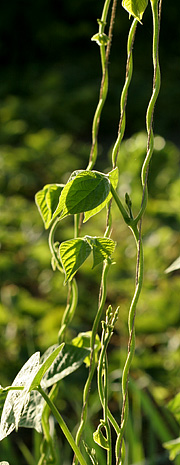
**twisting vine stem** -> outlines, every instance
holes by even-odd
[[[100,46],[100,50],[102,71],[102,76],[100,89],[99,100],[94,116],[92,127],[92,142],[89,160],[87,170],[91,170],[96,162],[98,150],[97,145],[97,140],[101,113],[107,96],[108,88],[108,65],[109,59],[112,40],[113,27],[115,18],[116,10],[117,0],[113,0],[113,3],[111,16],[109,29],[107,46],[98,42]],[[104,6],[101,18],[99,21],[99,33],[98,35],[100,39],[104,32],[106,21],[111,0],[106,0]]]
[[[103,410],[103,422],[101,422],[99,427],[104,426],[106,431],[107,451],[107,465],[111,465],[112,461],[112,455],[111,432],[109,422],[110,421],[114,427],[117,435],[119,431],[119,428],[115,420],[108,407],[108,369],[107,352],[107,348],[113,333],[113,329],[115,324],[118,317],[119,308],[118,307],[113,316],[111,305],[109,306],[106,312],[106,321],[102,321],[102,328],[101,349],[98,366],[98,390],[99,396]]]
[[[125,81],[121,96],[120,105],[121,112],[120,117],[118,132],[118,136],[113,148],[112,155],[112,162],[113,168],[115,168],[117,161],[117,159],[121,142],[123,138],[125,129],[126,119],[125,111],[127,102],[128,90],[131,81],[133,69],[133,64],[132,53],[135,36],[137,24],[138,23],[137,19],[134,19],[131,26],[128,37],[127,46],[127,53],[126,72]]]
[[[146,127],[148,136],[147,141],[147,147],[146,156],[142,168],[141,175],[141,179],[143,191],[142,197],[141,208],[136,218],[136,223],[138,223],[144,212],[146,207],[148,197],[147,186],[148,173],[149,169],[149,165],[152,155],[154,146],[153,125],[153,118],[156,101],[159,93],[161,81],[160,69],[159,62],[159,44],[160,24],[161,18],[162,0],[150,0],[152,12],[153,22],[153,47],[152,52],[154,72],[153,79],[153,88],[151,98],[147,109],[146,118]],[[157,6],[159,2],[159,7]]]
[[[76,444],[79,445],[80,441],[85,425],[87,416],[87,403],[89,395],[92,380],[96,366],[94,349],[95,347],[95,341],[97,332],[105,302],[106,298],[107,279],[107,275],[111,262],[110,260],[106,260],[104,263],[102,275],[99,295],[99,299],[98,310],[95,317],[92,329],[91,338],[91,351],[89,371],[88,377],[84,388],[83,395],[83,405],[81,415],[81,419],[79,427],[76,436]],[[73,464],[77,465],[78,461],[74,455]]]
[[[143,189],[141,209],[138,215],[131,225],[129,225],[135,237],[137,248],[136,282],[135,293],[130,307],[128,325],[129,330],[128,353],[123,372],[122,381],[122,391],[123,399],[121,417],[121,430],[116,442],[116,465],[123,465],[124,461],[124,432],[128,415],[128,389],[129,371],[135,348],[135,324],[136,308],[142,286],[143,278],[143,262],[142,231],[142,216],[146,207],[148,194],[147,191],[147,183],[149,164],[153,151],[153,145],[154,139],[152,127],[153,123],[153,118],[155,105],[160,87],[160,71],[158,54],[159,50],[159,40],[160,24],[162,0],[150,0],[153,20],[153,64],[154,70],[152,95],[148,107],[146,117],[146,123],[148,136],[147,143],[147,151],[145,160],[142,168],[142,172],[141,176]],[[139,230],[137,228],[137,224],[140,219]],[[158,7],[158,2],[159,4],[159,10]]]
[[[127,43],[127,53],[126,70],[125,81],[121,95],[120,104],[120,117],[117,138],[112,151],[112,165],[115,169],[117,162],[118,155],[119,153],[120,145],[124,135],[126,122],[126,113],[125,113],[127,101],[128,93],[129,86],[131,81],[133,70],[133,58],[132,54],[135,37],[136,30],[138,21],[134,19],[130,28]],[[109,208],[108,208],[106,224],[106,228],[108,231],[108,226],[111,213],[112,199],[109,203]],[[128,217],[122,204],[121,205],[124,212],[120,212],[124,215],[128,218]],[[116,195],[114,191],[114,195]]]

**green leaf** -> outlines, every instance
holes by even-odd
[[[7,390],[1,390],[0,393],[0,419],[2,414],[2,413],[4,405],[8,392]]]
[[[45,229],[48,229],[53,219],[57,216],[55,212],[58,204],[60,195],[64,187],[64,185],[60,184],[49,184],[45,186],[44,187],[44,188],[35,195],[35,201],[45,226]]]
[[[148,0],[123,0],[122,3],[122,5],[127,12],[128,12],[131,17],[131,15],[134,17],[140,22],[141,22],[142,17],[147,6],[148,2]]]
[[[107,45],[110,39],[109,38],[105,33],[96,33],[96,34],[92,36],[91,41],[96,41],[96,43],[100,46],[104,45],[105,46]]]
[[[61,243],[59,251],[60,251],[60,258],[62,262],[63,267],[65,271],[66,277],[65,282],[72,279],[74,275],[81,265],[82,265],[89,255],[91,251],[91,247],[85,239],[77,238],[79,239],[74,239],[66,241]]]
[[[110,200],[112,197],[112,195],[110,191],[108,195],[106,198],[100,205],[95,208],[94,208],[89,211],[85,212],[84,219],[84,223],[91,217],[93,216],[102,210]],[[114,188],[115,189],[116,189],[118,182],[118,169],[117,167],[114,169],[107,175],[110,181]]]
[[[56,215],[60,214],[61,219],[68,215],[72,214],[76,214],[88,211],[94,209],[104,201],[108,195],[110,191],[110,182],[107,176],[101,173],[94,171],[80,171],[75,177],[68,182],[62,191],[57,209],[56,210]]]
[[[180,391],[168,404],[167,406],[169,410],[173,413],[176,419],[179,423],[180,425]]]
[[[44,363],[40,365],[40,367],[33,380],[30,386],[29,391],[31,391],[37,387],[38,386],[39,386],[42,379],[46,372],[50,367],[59,353],[62,349],[64,345],[64,343],[63,342],[60,346],[56,347],[54,351],[50,354],[48,358],[45,359]]]
[[[74,345],[66,344],[65,345],[49,369],[45,374],[42,380],[42,384],[43,388],[47,388],[64,378],[79,368],[88,354],[89,350],[83,347],[75,347]],[[52,351],[57,346],[52,346],[44,353],[41,359],[41,363]]]
[[[32,428],[36,430],[39,433],[43,432],[42,431],[42,427],[41,420],[45,402],[41,394],[37,391],[31,391],[30,394],[28,402],[25,406],[25,407],[21,415],[19,422],[18,427]]]
[[[96,443],[103,448],[107,450],[109,450],[109,446],[108,441],[103,434],[101,430],[104,426],[104,424],[103,420],[100,420],[101,423],[99,425],[97,429],[93,434],[93,438]]]
[[[180,257],[178,257],[165,271],[165,273],[167,273],[180,269]]]
[[[24,408],[28,401],[30,396],[29,389],[34,378],[39,368],[40,353],[37,352],[31,356],[21,369],[15,378],[12,384],[12,387],[19,386],[24,388],[20,391],[18,390],[14,391],[14,390],[9,391],[6,398],[1,418],[0,429],[0,440],[4,439],[8,435],[16,428],[16,430],[18,429],[20,418]]]
[[[180,454],[180,437],[174,440],[169,441],[163,444],[164,447],[168,450],[169,450],[169,456],[170,460],[174,460],[176,457],[176,456]]]
[[[86,358],[85,357],[84,362],[88,368],[89,365],[90,367],[90,343],[92,331],[87,331],[89,332],[83,332],[79,333],[77,337],[72,340],[72,344],[77,347],[80,348],[88,348],[88,354]],[[98,334],[96,334],[94,349],[95,353],[95,360],[97,364],[98,358],[98,353],[101,347],[101,344],[100,339]]]
[[[93,268],[106,259],[111,256],[114,251],[116,244],[114,241],[108,238],[100,237],[96,237],[98,238],[91,238],[91,244],[93,248]]]

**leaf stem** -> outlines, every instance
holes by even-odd
[[[77,284],[75,278],[73,278],[72,282],[68,283],[69,289],[67,300],[67,305],[62,318],[61,325],[58,335],[58,340],[60,344],[62,342],[65,331],[68,325],[72,319],[74,315],[77,306],[78,300],[78,289]]]
[[[54,244],[54,235],[58,225],[59,221],[59,217],[57,217],[52,226],[50,230],[49,237],[48,242],[49,240],[49,246],[52,256],[55,261],[56,265],[59,270],[59,271],[64,272],[63,269],[61,262],[55,247]]]
[[[81,437],[82,433],[84,429],[87,416],[87,405],[91,384],[94,373],[96,366],[94,350],[96,336],[99,324],[104,306],[106,297],[106,286],[107,274],[111,263],[108,258],[104,263],[103,267],[99,297],[99,301],[98,310],[95,317],[92,330],[91,339],[91,353],[89,371],[88,377],[84,388],[83,395],[83,404],[80,424],[76,436],[76,444],[79,444]],[[77,465],[77,460],[74,456],[73,464]]]
[[[66,438],[77,457],[80,464],[81,465],[87,465],[87,463],[82,455],[80,450],[76,443],[75,442],[73,437],[62,417],[54,404],[40,385],[37,388],[38,391],[42,396],[43,397],[50,408],[58,423]]]

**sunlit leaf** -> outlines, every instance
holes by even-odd
[[[147,6],[148,2],[148,0],[123,0],[122,3],[123,8],[129,13],[130,17],[131,15],[141,22],[142,17]]]
[[[21,415],[19,422],[19,427],[32,428],[36,430],[37,432],[41,433],[42,431],[41,419],[45,403],[44,399],[38,391],[31,391],[30,394],[28,402],[25,406],[25,407]]]
[[[83,239],[79,238],[78,239],[74,239],[66,241],[61,243],[60,248],[60,256],[64,270],[65,270],[66,277],[65,282],[72,279],[74,275],[79,268],[84,262],[89,255],[91,251],[91,248],[87,241]]]
[[[98,206],[97,207],[85,212],[84,218],[83,222],[85,223],[88,219],[96,214],[102,210],[110,200],[112,198],[112,194],[110,191],[109,193],[105,200]],[[108,175],[108,177],[114,189],[116,189],[118,182],[118,169],[117,167],[111,171]]]
[[[44,223],[46,229],[48,229],[51,223],[54,216],[56,216],[55,213],[59,200],[60,195],[64,187],[64,185],[60,184],[49,184],[45,186],[44,187],[44,188],[35,195],[35,200],[39,211]]]
[[[90,344],[91,336],[92,332],[90,331],[86,332],[82,332],[78,334],[78,336],[73,339],[72,342],[73,345],[79,348],[85,348],[89,349],[87,357],[83,360],[87,367],[88,366],[90,365]],[[101,344],[100,339],[98,334],[96,334],[95,342],[94,346],[95,358],[96,364],[98,360],[98,353],[101,347]]]
[[[176,457],[176,456],[180,454],[180,437],[174,440],[169,441],[163,444],[164,447],[168,450],[169,450],[169,456],[170,460],[174,460]]]
[[[62,350],[56,358],[53,363],[49,369],[45,374],[42,380],[42,384],[43,388],[47,388],[69,375],[80,367],[84,360],[87,356],[89,352],[88,348],[80,347],[75,347],[74,345],[66,344],[65,345]],[[52,351],[57,346],[52,346],[44,353],[41,359],[41,363]]]
[[[82,171],[77,173],[76,177],[68,182],[64,188],[61,194],[58,206],[56,210],[56,215],[61,214],[61,219],[68,215],[72,214],[76,214],[94,209],[104,201],[108,195],[110,191],[110,183],[108,177],[101,173],[94,171]]]
[[[100,46],[104,45],[105,46],[107,45],[110,39],[109,38],[105,33],[96,33],[96,34],[92,36],[91,41],[94,41]]]
[[[91,243],[93,250],[93,268],[106,259],[111,256],[114,251],[116,245],[114,241],[108,238],[100,237],[94,237],[96,238],[91,238]]]
[[[43,364],[40,364],[39,370],[37,372],[30,386],[29,391],[31,391],[37,387],[38,386],[39,386],[42,379],[46,372],[50,367],[59,353],[62,349],[64,345],[64,343],[63,342],[60,346],[56,347],[54,351],[46,358]]]
[[[165,271],[165,273],[173,272],[174,271],[180,269],[180,257],[178,257]]]
[[[93,434],[93,438],[96,443],[103,448],[107,450],[109,449],[109,445],[108,441],[105,437],[101,430],[104,428],[104,424],[102,420],[100,420],[101,422],[98,427],[96,431]]]
[[[168,404],[167,406],[169,410],[173,413],[176,419],[179,423],[180,425],[180,391]]]
[[[13,387],[17,386],[24,387],[23,390],[9,391],[6,398],[1,418],[0,429],[0,440],[1,440],[11,433],[15,428],[18,429],[20,418],[24,408],[29,400],[29,389],[39,367],[40,354],[41,353],[37,352],[31,356],[21,369],[14,380],[12,384]]]

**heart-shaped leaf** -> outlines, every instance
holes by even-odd
[[[93,268],[106,259],[111,256],[114,251],[116,245],[114,241],[108,238],[98,238],[98,237],[94,239],[93,248]]]
[[[90,246],[86,240],[81,238],[77,238],[79,239],[74,239],[66,241],[61,243],[59,251],[60,251],[60,257],[66,276],[65,282],[72,279],[74,275],[81,265],[82,265],[89,255],[91,251],[91,247]]]
[[[56,216],[55,212],[58,204],[60,195],[64,187],[64,185],[60,184],[49,184],[45,186],[44,185],[43,189],[38,192],[35,196],[35,201],[45,226],[45,229],[48,229],[52,221]]]
[[[64,188],[62,192],[60,197],[58,206],[56,210],[56,215],[60,215],[61,219],[68,215],[72,214],[76,214],[88,211],[94,209],[104,201],[108,195],[110,191],[110,182],[107,176],[101,173],[94,171],[79,171],[75,178],[69,181]]]
[[[102,210],[110,200],[112,198],[112,194],[110,191],[109,193],[105,200],[99,205],[97,207],[85,212],[84,218],[83,222],[85,223],[88,219],[96,214]],[[116,189],[118,182],[118,169],[117,167],[114,169],[107,175],[109,179],[111,184],[113,185],[114,189]]]
[[[128,12],[131,17],[131,15],[134,17],[140,22],[141,22],[142,17],[147,6],[148,2],[148,0],[123,0],[122,3],[122,5],[127,12]]]

